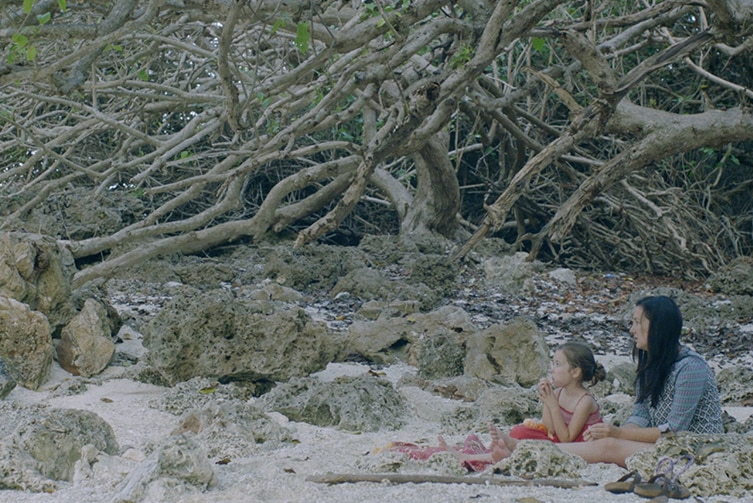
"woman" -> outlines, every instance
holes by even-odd
[[[636,397],[633,413],[623,426],[600,423],[591,425],[584,434],[586,442],[557,444],[561,449],[584,458],[588,463],[609,462],[625,467],[626,459],[638,451],[651,447],[663,433],[685,431],[696,433],[723,433],[720,399],[713,372],[703,358],[697,353],[679,343],[682,326],[682,316],[675,302],[667,296],[652,296],[639,300],[634,309],[630,333],[634,338],[633,359],[637,360]],[[498,443],[492,451],[499,458],[507,456],[518,441],[499,431],[492,431],[493,442]]]

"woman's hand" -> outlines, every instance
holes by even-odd
[[[588,427],[585,431],[583,436],[586,441],[610,437],[618,437],[619,429],[620,428],[608,423],[597,423]]]

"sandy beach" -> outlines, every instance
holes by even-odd
[[[467,432],[458,432],[456,436],[440,430],[440,415],[457,405],[454,401],[434,395],[417,388],[407,386],[400,388],[411,408],[409,422],[399,430],[356,434],[289,421],[283,415],[272,413],[273,420],[293,430],[295,441],[273,446],[259,444],[252,453],[237,458],[229,444],[227,457],[212,459],[217,484],[206,491],[172,493],[164,488],[151,494],[146,501],[191,503],[292,502],[382,503],[402,501],[451,502],[552,502],[591,501],[629,503],[648,500],[633,494],[614,495],[604,490],[603,484],[617,479],[627,471],[614,465],[598,464],[588,466],[582,473],[582,487],[566,488],[539,486],[499,486],[490,484],[358,482],[331,485],[310,480],[328,473],[363,473],[378,465],[376,450],[396,440],[436,445],[437,435],[442,434],[449,443],[461,442]],[[55,391],[62,383],[75,378],[56,365],[52,377],[40,391],[32,391],[18,387],[5,399],[18,405],[44,404],[54,407],[82,409],[97,413],[112,426],[120,446],[120,455],[100,455],[88,470],[83,470],[72,483],[61,482],[56,490],[50,494],[0,490],[0,501],[17,503],[34,502],[90,503],[111,501],[118,485],[129,471],[133,470],[147,457],[148,445],[169,435],[178,426],[178,417],[149,406],[162,397],[168,389],[123,378],[123,367],[110,367],[101,375],[87,381],[86,392],[69,396],[56,396]],[[371,370],[366,364],[338,363],[317,374],[323,381],[342,375],[357,375]],[[396,383],[403,374],[416,371],[407,365],[399,364],[380,369],[388,379]],[[736,498],[725,495],[698,499],[707,502],[741,503],[753,500],[749,492],[745,497]],[[743,422],[753,411],[749,407],[735,407],[727,410]],[[415,461],[415,475],[432,475],[430,468]],[[501,480],[519,480],[489,473],[464,475],[470,479],[491,476]],[[483,440],[489,441],[488,435],[481,433]],[[615,356],[613,362],[623,359]]]

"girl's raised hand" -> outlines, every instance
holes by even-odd
[[[537,388],[537,392],[540,400],[546,405],[557,404],[557,400],[553,390],[552,384],[550,380],[544,378],[539,381]]]

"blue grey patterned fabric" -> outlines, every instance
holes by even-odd
[[[703,434],[716,433],[723,433],[720,398],[713,371],[700,354],[683,346],[672,369],[656,407],[650,406],[650,398],[645,401],[636,403],[632,415],[626,422],[643,427],[657,427],[668,424],[670,430],[675,432],[684,431]]]

